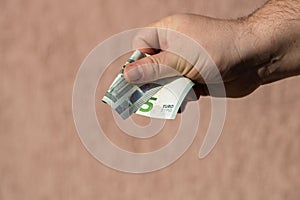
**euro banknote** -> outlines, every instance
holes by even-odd
[[[192,87],[194,85],[192,81],[187,78],[180,76],[162,79],[148,83],[140,84],[136,84],[128,83],[124,77],[123,72],[127,64],[148,56],[138,50],[136,50],[125,63],[115,79],[101,100],[109,105],[124,119],[126,119],[134,113],[149,117],[163,119],[174,119],[183,100],[186,95]]]

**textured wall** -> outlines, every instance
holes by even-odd
[[[117,172],[102,165],[87,152],[77,136],[73,122],[71,104],[72,88],[76,73],[82,61],[92,48],[111,35],[131,28],[140,27],[167,15],[184,12],[204,14],[210,16],[232,18],[248,14],[263,3],[263,0],[224,0],[150,1],[126,0],[122,1],[112,0],[72,1],[58,0],[46,1],[30,0],[26,1],[0,0],[0,188],[0,199],[112,199],[134,200],[147,199],[163,200],[168,199],[204,199],[208,200],[219,199],[250,199],[295,200],[300,198],[300,133],[299,114],[300,104],[298,100],[300,96],[297,86],[300,82],[298,77],[287,79],[261,88],[246,98],[235,100],[229,100],[226,121],[223,133],[216,147],[210,155],[203,160],[198,160],[197,154],[209,121],[209,98],[200,99],[199,104],[201,108],[201,128],[195,141],[183,157],[169,167],[154,173],[134,175]],[[130,149],[142,148],[138,141],[111,135],[113,141]],[[169,137],[161,137],[161,141],[144,144],[151,148],[168,141]],[[177,122],[171,122],[166,132],[172,132],[172,124]],[[106,122],[106,128],[113,127],[113,122]],[[107,80],[113,80],[113,75],[107,74]],[[99,118],[103,116],[99,110]]]

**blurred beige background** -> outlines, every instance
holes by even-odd
[[[181,13],[197,13],[216,17],[233,18],[248,14],[263,4],[264,0],[211,0],[161,1],[157,0],[147,1],[129,0],[119,1],[115,0],[67,1],[58,0],[46,1],[30,0],[26,1],[8,0],[0,0],[0,64],[1,68],[0,79],[0,199],[31,199],[93,199],[128,200],[153,199],[158,200],[173,199],[203,199],[210,200],[221,199],[225,200],[246,199],[298,200],[300,196],[300,156],[299,91],[297,87],[300,83],[300,77],[291,78],[261,88],[246,98],[228,101],[227,117],[223,133],[213,152],[205,159],[199,160],[197,155],[209,121],[209,98],[200,99],[199,104],[201,108],[201,126],[196,139],[185,155],[169,167],[157,172],[140,175],[121,173],[106,167],[94,159],[85,149],[76,133],[73,121],[71,103],[73,83],[79,66],[90,50],[100,42],[112,35],[131,28],[141,27],[170,14]],[[129,149],[144,146],[131,139],[109,135],[114,142]],[[169,135],[147,145],[151,148],[169,141]],[[165,132],[172,132],[178,121],[173,121],[166,127]],[[110,110],[106,107],[103,112],[97,106],[99,119]],[[114,122],[106,122],[106,127],[115,127]],[[112,80],[114,76],[107,74],[107,80]],[[137,118],[138,123],[145,123]]]

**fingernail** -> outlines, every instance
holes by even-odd
[[[143,75],[143,71],[140,66],[135,66],[137,67],[134,67],[127,71],[126,75],[129,82],[135,82],[141,79],[142,79]]]

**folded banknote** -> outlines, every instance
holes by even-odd
[[[124,79],[123,71],[127,64],[148,56],[137,49],[126,62],[102,99],[102,101],[108,104],[124,119],[126,119],[134,113],[149,117],[163,119],[173,119],[175,118],[179,108],[185,97],[194,84],[191,80],[182,76],[161,79],[150,83],[136,84],[129,83]]]

